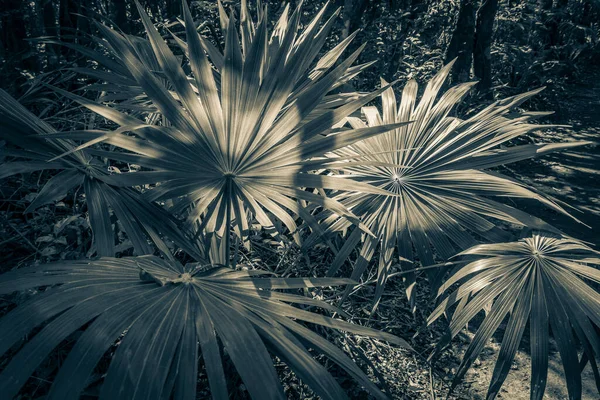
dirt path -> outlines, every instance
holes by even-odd
[[[498,352],[500,348],[499,343],[494,341],[486,346],[476,364],[467,374],[461,389],[461,398],[466,399],[481,400],[485,399],[489,383],[491,380]],[[530,400],[530,382],[531,360],[526,346],[522,346],[516,356],[508,376],[496,399],[524,400]],[[544,399],[560,400],[569,399],[564,376],[562,364],[557,349],[552,347],[549,361],[548,378]],[[582,400],[599,400],[600,396],[595,386],[593,373],[589,365],[582,373],[582,381],[583,389]],[[461,357],[467,347],[468,342],[461,346]]]

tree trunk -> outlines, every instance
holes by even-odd
[[[486,95],[489,99],[493,97],[490,91],[492,84],[491,51],[492,38],[493,34],[494,22],[498,7],[498,0],[484,0],[480,8],[477,13],[477,17],[475,34],[473,52],[473,60],[474,74],[479,80],[478,90],[481,92],[487,92]]]
[[[42,9],[42,0],[33,0],[28,3],[27,10],[28,15],[27,17],[29,29],[29,38],[39,38],[44,36],[44,25]],[[29,59],[31,65],[34,70],[39,71],[41,70],[44,63],[43,53],[41,52],[42,46],[39,42],[34,42],[29,44],[32,51],[32,55]]]
[[[90,0],[79,0],[77,3],[77,35],[80,37],[85,34],[90,33],[89,19],[90,13]]]
[[[43,0],[43,18],[44,30],[46,35],[54,38],[58,38],[56,15],[56,13],[54,5],[53,0]],[[56,46],[51,44],[46,44],[45,46],[48,66],[52,69],[58,65],[58,61],[57,52]]]
[[[130,33],[129,26],[127,18],[127,13],[126,0],[114,0],[112,3],[114,8],[113,11],[113,20],[119,29],[121,29],[125,33]]]
[[[367,8],[369,4],[369,0],[345,0],[343,10],[343,19],[344,25],[342,31],[341,38],[344,39],[348,37],[352,32],[359,28],[362,17]]]
[[[77,16],[74,14],[77,13],[77,5],[71,0],[60,0],[59,7],[59,32],[61,41],[68,42],[76,42]],[[68,58],[68,56],[71,51],[65,46],[61,46],[61,51],[64,56]]]
[[[167,0],[166,9],[166,15],[169,20],[174,20],[182,15],[182,7],[181,9],[182,4],[181,0]]]
[[[553,5],[553,0],[541,0],[542,12],[546,33],[545,44],[545,49],[548,49],[559,44],[560,40],[559,24],[560,20],[557,10]]]
[[[446,55],[446,63],[456,58],[457,59],[452,72],[452,81],[453,83],[466,81],[470,79],[470,72],[472,60],[472,55],[474,42],[475,24],[475,0],[461,0],[458,18]]]
[[[26,11],[22,8],[29,5],[28,3],[17,0],[0,1],[0,22],[2,29],[0,29],[0,38],[3,50],[7,59],[18,54],[23,61],[27,58],[30,47],[28,41],[26,41],[27,35],[26,26],[24,18]]]

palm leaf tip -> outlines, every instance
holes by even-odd
[[[599,384],[597,361],[600,348],[600,294],[589,283],[600,283],[600,259],[597,252],[579,241],[569,238],[536,234],[516,242],[479,245],[462,252],[465,264],[452,275],[440,291],[441,301],[428,320],[430,324],[446,312],[450,314],[450,334],[438,344],[438,349],[448,344],[451,339],[491,301],[492,307],[479,327],[461,363],[453,385],[456,386],[505,318],[508,317],[499,355],[493,374],[487,397],[491,399],[495,398],[507,376],[528,322],[530,327],[530,340],[532,364],[531,379],[531,399],[542,399],[547,379],[549,338],[551,332],[561,357],[570,398],[582,398],[581,370],[578,355],[578,342],[583,351],[584,357],[591,365],[596,379]],[[460,285],[454,292],[450,289],[456,282]],[[459,307],[452,311],[458,302]]]
[[[100,392],[100,398],[157,398],[175,393],[177,398],[194,398],[197,375],[197,353],[203,356],[213,397],[228,396],[217,338],[227,347],[228,354],[253,398],[285,398],[271,359],[271,353],[278,356],[323,398],[336,399],[346,395],[322,365],[314,360],[305,346],[316,349],[341,366],[379,399],[385,396],[343,352],[303,325],[302,321],[388,341],[409,348],[408,344],[395,336],[294,307],[289,304],[314,306],[335,311],[335,307],[312,298],[281,290],[349,284],[350,280],[333,278],[290,279],[263,277],[255,271],[246,271],[195,263],[186,265],[152,256],[121,259],[106,258],[90,261],[65,262],[20,269],[0,276],[0,293],[52,285],[49,290],[18,307],[0,320],[0,355],[4,353],[38,326],[44,325],[12,358],[0,375],[0,387],[7,399],[15,396],[28,378],[51,351],[72,333],[88,324],[63,363],[51,387],[48,399],[77,398],[105,352],[119,339],[119,345],[112,358]]]

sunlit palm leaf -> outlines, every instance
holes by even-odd
[[[491,399],[495,398],[508,374],[527,324],[529,321],[532,365],[531,382],[531,399],[542,399],[546,385],[548,362],[548,342],[551,331],[561,356],[570,399],[580,399],[582,395],[581,370],[578,358],[578,342],[583,350],[584,358],[590,362],[599,388],[600,384],[597,362],[600,352],[600,294],[585,281],[600,283],[600,259],[598,252],[573,239],[534,235],[517,242],[479,245],[462,252],[464,266],[460,267],[438,291],[438,296],[443,296],[443,300],[427,320],[430,324],[445,313],[451,314],[449,334],[438,343],[438,350],[448,344],[453,337],[489,303],[493,303],[464,356],[453,383],[453,387],[457,385],[502,322],[508,317],[500,352],[486,398]],[[459,288],[450,293],[450,288],[460,282]],[[452,314],[453,306],[458,303],[458,307]]]
[[[354,35],[328,53],[311,69],[337,14],[319,27],[325,8],[299,33],[300,7],[290,16],[285,12],[270,35],[265,13],[261,11],[258,22],[253,22],[245,9],[240,45],[235,17],[227,17],[225,54],[210,48],[197,32],[187,5],[183,2],[187,42],[179,41],[187,55],[193,78],[187,75],[142,8],[138,6],[155,57],[159,65],[160,77],[138,52],[130,39],[102,25],[97,25],[116,56],[168,124],[150,127],[144,122],[106,106],[64,93],[121,126],[121,130],[100,135],[90,132],[83,147],[102,142],[123,148],[128,153],[104,152],[103,157],[135,163],[152,171],[113,175],[111,183],[125,187],[138,185],[159,184],[145,194],[152,201],[174,200],[176,211],[186,211],[188,224],[197,230],[225,238],[221,253],[227,259],[230,226],[244,239],[248,236],[248,219],[250,215],[268,232],[278,235],[272,218],[279,219],[299,243],[300,238],[294,216],[300,216],[318,232],[315,222],[298,201],[307,201],[330,210],[357,223],[361,223],[339,202],[303,189],[347,189],[378,193],[387,193],[365,183],[354,183],[350,188],[344,180],[308,173],[326,166],[318,161],[307,165],[305,161],[405,124],[336,130],[330,128],[381,93],[385,88],[370,94],[332,95],[328,93],[342,81],[362,70],[365,66],[351,68],[362,48],[343,60],[338,60]],[[124,136],[123,131],[129,131],[136,136]]]
[[[19,148],[3,148],[2,154],[14,160],[5,162],[1,166],[0,179],[16,174],[45,170],[62,170],[46,183],[25,212],[31,212],[44,205],[60,199],[73,189],[83,186],[86,198],[90,223],[94,236],[95,252],[100,256],[115,256],[115,238],[109,214],[109,206],[120,221],[138,254],[148,254],[154,251],[148,240],[149,238],[165,254],[170,254],[170,250],[161,238],[160,234],[165,234],[192,256],[198,259],[202,258],[202,251],[179,229],[178,222],[170,214],[160,207],[147,201],[135,190],[107,184],[106,180],[110,177],[106,166],[87,149],[77,150],[77,146],[72,140],[63,138],[49,125],[32,114],[5,92],[0,89],[0,137]],[[70,132],[68,136],[76,138],[77,132]]]
[[[0,354],[4,354],[34,329],[48,321],[15,355],[0,375],[0,388],[3,398],[13,398],[29,377],[50,352],[71,334],[89,323],[62,364],[47,399],[77,399],[92,372],[107,350],[119,339],[100,392],[100,399],[157,399],[161,398],[194,399],[196,394],[198,346],[203,357],[213,398],[228,399],[227,389],[217,337],[222,342],[251,396],[256,399],[285,398],[268,350],[284,361],[322,398],[337,399],[347,397],[336,381],[309,353],[306,346],[319,351],[338,364],[378,398],[386,398],[346,355],[326,340],[296,321],[302,321],[384,340],[409,348],[408,344],[395,336],[293,307],[289,303],[335,310],[331,305],[308,297],[274,290],[308,288],[348,284],[350,280],[333,278],[285,278],[257,277],[265,273],[191,264],[185,266],[153,256],[121,259],[105,258],[93,261],[65,262],[20,269],[0,276],[0,294],[45,286],[53,286],[21,305],[0,320]]]
[[[413,80],[404,87],[399,107],[391,87],[382,94],[383,115],[374,107],[366,107],[362,110],[367,123],[357,118],[347,118],[354,129],[359,129],[410,120],[412,124],[357,143],[335,152],[342,160],[351,158],[361,162],[356,164],[340,162],[336,167],[344,176],[395,193],[396,197],[371,193],[343,193],[335,198],[363,220],[364,224],[379,238],[379,244],[364,245],[353,278],[358,280],[374,253],[369,248],[380,245],[378,281],[375,304],[380,296],[392,263],[395,247],[402,258],[413,261],[415,254],[423,266],[434,264],[435,258],[447,259],[460,250],[476,244],[476,240],[496,241],[506,239],[506,233],[497,227],[499,221],[555,232],[555,228],[538,219],[507,205],[495,201],[491,197],[506,197],[534,199],[559,212],[566,213],[556,202],[540,194],[533,188],[488,169],[504,164],[542,155],[546,153],[590,143],[584,142],[523,145],[501,148],[501,145],[532,130],[549,127],[528,123],[531,119],[547,113],[520,113],[514,109],[540,90],[533,91],[495,102],[470,118],[463,120],[449,115],[454,107],[467,93],[474,83],[464,83],[449,89],[438,98],[438,94],[453,63],[449,63],[427,84],[421,99],[417,99],[418,84]],[[331,215],[325,225],[335,223],[336,229],[344,229],[350,224]],[[415,274],[407,274],[407,293],[411,300]],[[329,272],[333,274],[342,264],[346,254],[342,251]],[[356,234],[348,245],[352,246],[359,242]],[[401,262],[404,268],[409,263]]]

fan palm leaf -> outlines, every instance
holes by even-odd
[[[474,338],[464,356],[453,383],[455,387],[503,321],[508,318],[499,354],[487,395],[488,400],[495,398],[508,374],[519,345],[529,322],[532,369],[531,374],[531,399],[543,399],[547,379],[549,338],[551,332],[560,353],[570,399],[582,399],[581,369],[590,361],[600,393],[600,379],[597,362],[600,351],[600,294],[585,281],[600,283],[600,272],[597,268],[600,263],[598,252],[576,240],[568,238],[558,238],[536,234],[516,242],[478,245],[461,253],[464,258],[451,276],[438,291],[441,301],[428,320],[430,324],[445,313],[451,314],[449,332],[438,344],[438,351],[450,342],[452,338],[488,304],[492,302],[491,309],[479,326]],[[581,346],[583,356],[581,366],[578,359],[578,342]],[[452,307],[458,303],[457,307],[452,313]],[[450,290],[458,282],[458,288]]]
[[[434,265],[436,256],[446,259],[481,240],[494,241],[506,239],[508,234],[497,226],[499,221],[554,232],[558,230],[541,220],[493,199],[510,197],[533,199],[558,212],[567,213],[558,203],[524,184],[488,169],[590,142],[536,144],[502,147],[505,143],[530,131],[550,127],[531,123],[530,120],[548,113],[515,112],[516,107],[540,91],[533,91],[495,102],[471,117],[464,120],[450,115],[451,111],[473,86],[473,82],[460,84],[437,96],[453,64],[449,63],[428,83],[419,101],[417,97],[418,85],[413,79],[404,87],[399,107],[391,87],[381,94],[383,115],[374,107],[362,108],[366,121],[351,116],[348,121],[354,130],[411,120],[411,124],[338,150],[333,154],[340,159],[360,160],[360,163],[341,163],[336,167],[344,177],[388,191],[394,195],[361,192],[340,194],[334,197],[360,218],[376,237],[362,236],[364,244],[352,278],[358,279],[379,247],[378,285],[375,298],[375,305],[381,294],[397,248],[402,268],[417,257],[423,266]],[[329,271],[334,274],[352,249],[362,240],[358,231],[351,235]],[[338,230],[347,229],[350,223],[324,214],[325,224]],[[411,298],[416,275],[407,273],[407,294]]]
[[[3,155],[13,160],[2,164],[0,179],[16,174],[47,170],[60,171],[45,184],[24,212],[31,212],[44,205],[60,199],[73,189],[83,186],[85,192],[90,224],[93,233],[97,256],[115,256],[115,238],[109,212],[109,206],[120,221],[138,254],[151,254],[154,250],[148,241],[149,238],[165,254],[170,254],[170,250],[161,238],[161,234],[165,234],[189,254],[197,259],[203,258],[202,251],[179,227],[178,221],[162,208],[145,200],[139,192],[133,189],[108,184],[109,172],[104,163],[85,149],[79,149],[73,140],[59,137],[55,129],[31,113],[4,91],[0,89],[0,137],[18,148],[3,148]],[[77,138],[77,132],[70,132],[70,138]]]
[[[53,349],[71,334],[88,324],[63,363],[51,387],[48,399],[77,399],[94,369],[105,353],[119,340],[100,391],[100,399],[163,399],[195,399],[199,348],[203,359],[213,399],[228,399],[228,393],[218,340],[222,343],[252,397],[258,399],[286,398],[270,358],[269,351],[284,361],[323,399],[346,398],[345,393],[324,367],[313,359],[306,346],[322,353],[338,364],[378,398],[386,398],[364,374],[343,352],[297,321],[302,321],[384,340],[409,348],[406,342],[392,335],[290,306],[289,303],[334,310],[332,306],[312,298],[276,290],[297,289],[349,284],[349,279],[327,278],[282,278],[264,277],[264,272],[232,269],[195,263],[186,265],[152,256],[131,258],[102,258],[98,260],[54,263],[15,270],[0,276],[0,294],[26,289],[51,286],[41,294],[34,296],[0,320],[0,354],[4,354],[35,328],[47,322],[12,358],[0,375],[0,388],[3,398],[13,398],[28,378]]]

